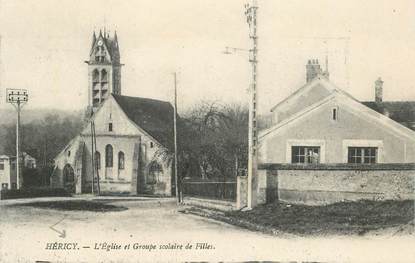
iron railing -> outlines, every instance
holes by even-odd
[[[208,180],[198,181],[188,181],[184,180],[186,181],[182,181],[182,191],[185,196],[206,198],[230,201],[236,201],[236,191],[237,185],[236,181],[212,181]]]

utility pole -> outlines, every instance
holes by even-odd
[[[258,43],[257,30],[257,12],[258,8],[256,0],[252,0],[251,5],[247,4],[245,6],[245,13],[249,27],[249,37],[251,41],[250,57],[249,60],[251,64],[252,73],[251,77],[250,90],[249,113],[248,152],[248,193],[247,208],[252,209],[255,204],[253,200],[253,187],[256,182],[257,166],[257,146],[258,142],[257,138],[257,107],[258,103],[257,88],[257,55],[258,51],[257,47]]]
[[[91,158],[92,176],[92,190],[91,188],[92,194],[95,194],[95,167],[96,169],[95,158],[94,139],[94,133],[93,129],[94,129],[93,125],[93,121],[92,116],[90,121],[91,135]]]
[[[177,139],[177,80],[176,71],[174,74],[174,164],[175,184],[175,191],[177,202],[177,204],[180,204],[180,199],[178,185],[178,159],[177,152],[178,154]]]
[[[27,90],[21,89],[7,89],[6,92],[6,102],[11,104],[16,108],[17,112],[16,135],[16,174],[17,178],[16,181],[17,189],[21,188],[20,187],[20,175],[21,177],[20,170],[20,136],[20,113],[22,108],[24,104],[28,102],[28,95]]]

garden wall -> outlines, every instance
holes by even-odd
[[[343,201],[355,201],[360,199],[379,200],[391,199],[396,200],[415,199],[414,189],[415,187],[415,164],[380,164],[362,165],[340,164],[299,165],[285,164],[262,164],[258,173],[260,198],[264,199],[268,202],[279,200],[294,203],[301,203],[311,205],[315,205],[326,204]]]

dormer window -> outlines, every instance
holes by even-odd
[[[110,123],[108,125],[108,131],[111,132],[113,131],[113,125],[114,124]]]

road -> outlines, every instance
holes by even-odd
[[[111,212],[65,211],[12,205],[13,201],[0,201],[0,262],[32,262],[36,261],[85,262],[109,262],[200,261],[240,261],[253,260],[262,261],[266,260],[283,261],[328,261],[365,262],[372,261],[395,262],[413,262],[415,258],[414,239],[408,236],[392,237],[295,237],[285,236],[277,237],[254,232],[211,220],[180,213],[173,200],[164,199],[156,200],[121,200],[110,201],[115,205],[125,207],[129,210]],[[63,220],[53,227],[59,231],[65,230],[66,234],[63,238],[49,227]],[[45,249],[58,247],[62,249]]]

